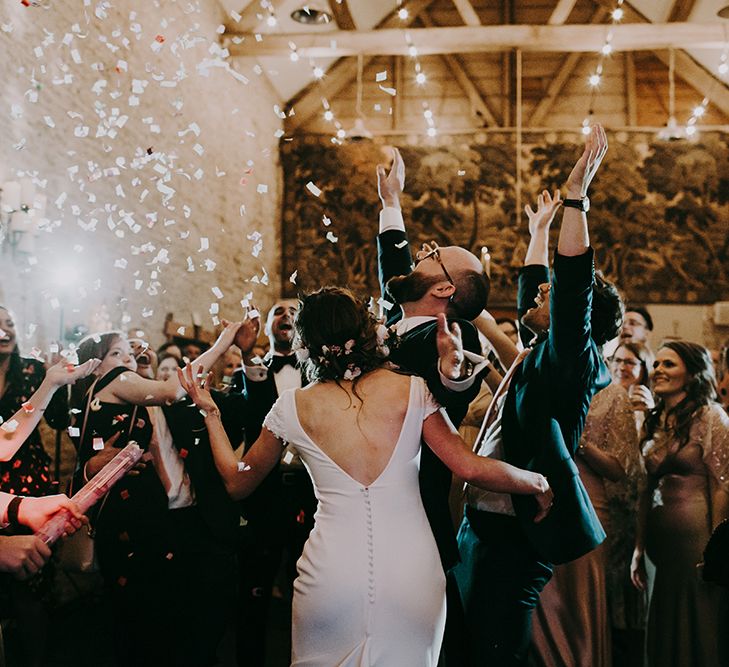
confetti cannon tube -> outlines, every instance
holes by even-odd
[[[115,483],[121,479],[142,457],[143,451],[136,442],[130,441],[109,463],[71,498],[84,514],[109,491]],[[65,528],[71,516],[67,510],[61,510],[45,523],[43,527],[36,533],[46,544],[52,545],[64,534]]]

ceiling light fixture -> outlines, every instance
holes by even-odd
[[[321,6],[316,3],[308,3],[290,13],[293,20],[305,25],[324,25],[328,24],[333,20],[333,16]]]

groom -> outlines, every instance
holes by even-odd
[[[397,340],[390,345],[390,359],[403,370],[423,377],[436,400],[442,405],[457,428],[481,386],[481,372],[486,366],[476,330],[470,320],[475,319],[486,306],[489,290],[489,280],[479,259],[465,249],[453,246],[440,248],[425,244],[413,264],[400,207],[400,198],[404,185],[404,163],[398,151],[394,148],[394,159],[389,175],[381,164],[377,169],[378,186],[382,207],[378,240],[378,266],[382,296],[386,303],[387,324],[396,326]],[[451,472],[427,447],[422,447],[420,470],[420,487],[423,504],[436,540],[447,581],[447,617],[444,641],[444,654],[447,667],[461,667],[467,664],[464,620],[458,589],[450,570],[458,563],[458,550],[448,504],[448,496],[451,484]]]

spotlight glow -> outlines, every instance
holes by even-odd
[[[408,19],[409,15],[408,9],[406,8],[400,8],[398,11],[398,18],[403,21]]]
[[[408,51],[410,57],[417,57],[418,53],[417,49],[414,45],[410,45]]]
[[[697,117],[700,117],[704,115],[706,110],[704,106],[702,105],[698,105],[700,106],[695,107],[693,111],[693,115]]]
[[[601,81],[601,79],[600,75],[596,74],[592,74],[588,79],[589,86],[590,85],[594,87],[595,87],[599,85]]]
[[[415,79],[417,84],[422,85],[426,84],[427,78],[424,72],[418,72],[416,75]]]
[[[609,43],[605,43],[601,49],[601,53],[604,55],[610,55],[612,52],[612,45]]]
[[[427,135],[430,137],[434,137],[437,135],[437,131],[435,127],[429,127],[427,130]]]
[[[334,115],[332,111],[330,110],[326,110],[323,116],[326,121],[330,122],[334,119]]]
[[[275,27],[277,25],[277,21],[276,17],[272,14],[267,17],[266,22],[267,26],[271,27]]]
[[[324,70],[320,67],[317,66],[313,68],[313,76],[317,79],[322,79],[324,76]]]
[[[336,134],[338,139],[344,139],[346,136],[346,132],[345,130],[340,128],[337,132]]]
[[[623,18],[624,14],[624,10],[622,8],[618,7],[619,8],[614,9],[612,13],[612,17],[614,21],[619,21]]]

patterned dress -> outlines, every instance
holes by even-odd
[[[43,446],[39,430],[36,427],[10,461],[0,463],[0,491],[24,496],[41,496],[48,495],[55,491],[50,470],[50,459]],[[0,417],[5,421],[10,419],[32,395],[38,388],[45,376],[44,364],[38,360],[22,358],[22,382],[7,385],[4,393],[0,399]]]

